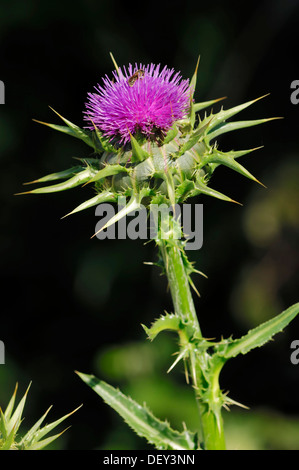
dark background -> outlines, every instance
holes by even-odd
[[[138,241],[90,240],[97,220],[92,209],[62,220],[62,216],[92,195],[92,190],[85,188],[49,195],[13,196],[24,189],[22,183],[70,167],[73,157],[87,156],[88,148],[76,140],[35,123],[32,119],[61,124],[48,105],[78,125],[83,125],[82,113],[87,94],[113,66],[109,55],[111,50],[119,65],[137,62],[167,65],[181,71],[184,78],[191,77],[199,54],[201,58],[195,99],[201,101],[227,96],[223,107],[227,108],[266,94],[270,95],[242,113],[241,119],[281,116],[285,119],[229,134],[218,140],[222,150],[265,147],[241,159],[242,163],[265,185],[266,189],[225,168],[218,169],[210,185],[242,203],[244,207],[204,197],[192,201],[204,204],[204,242],[202,250],[188,253],[198,269],[208,274],[208,281],[200,276],[193,278],[202,298],[195,300],[203,332],[206,337],[238,336],[298,301],[298,269],[299,191],[298,134],[299,108],[290,102],[291,82],[298,79],[298,47],[299,1],[221,2],[160,2],[156,3],[108,1],[0,1],[0,78],[5,84],[5,104],[0,106],[1,210],[1,319],[0,338],[6,346],[6,364],[0,367],[0,404],[4,408],[17,381],[22,395],[31,380],[32,384],[25,410],[24,429],[38,419],[50,404],[54,405],[49,418],[55,419],[83,403],[83,407],[67,422],[73,426],[57,441],[56,449],[133,449],[147,447],[75,374],[74,370],[94,374],[120,388],[140,402],[146,401],[156,414],[179,428],[183,419],[195,430],[194,405],[180,368],[166,376],[176,344],[175,337],[166,334],[152,343],[146,342],[141,323],[148,325],[164,311],[173,309],[165,281],[157,268],[142,263],[156,260],[156,246]],[[290,343],[299,337],[299,320],[294,320],[286,331],[269,344],[229,363],[222,373],[221,384],[231,397],[249,406],[250,412],[235,408],[225,415],[229,448],[299,448],[299,367],[290,363]]]

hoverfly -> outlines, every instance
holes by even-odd
[[[128,83],[130,87],[132,87],[138,79],[142,79],[144,77],[145,73],[143,69],[138,69],[130,78],[129,76]]]

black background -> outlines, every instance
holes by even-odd
[[[217,170],[210,185],[242,203],[243,207],[204,197],[193,202],[204,204],[204,245],[198,252],[189,252],[190,257],[210,279],[194,278],[202,298],[194,297],[205,337],[238,336],[298,301],[298,162],[298,134],[299,108],[290,102],[291,82],[298,79],[298,35],[299,1],[221,2],[162,2],[156,3],[108,1],[0,1],[0,78],[5,84],[5,104],[0,106],[1,210],[1,310],[0,337],[6,346],[6,364],[0,367],[0,404],[4,406],[17,380],[22,391],[33,380],[27,407],[28,421],[37,419],[50,404],[54,403],[53,420],[84,402],[83,408],[71,418],[72,428],[63,442],[64,449],[91,449],[103,446],[111,427],[118,425],[117,417],[74,375],[74,370],[95,374],[95,356],[107,346],[146,340],[140,323],[149,324],[166,309],[170,312],[172,307],[165,279],[160,277],[158,269],[142,264],[156,259],[155,245],[136,241],[90,240],[96,221],[93,210],[60,220],[62,216],[93,194],[88,188],[41,196],[15,196],[25,182],[69,167],[73,157],[86,156],[86,147],[79,142],[35,123],[32,119],[61,124],[48,105],[76,124],[83,125],[82,114],[87,94],[106,72],[110,74],[113,68],[109,54],[111,50],[119,65],[131,62],[160,63],[181,71],[183,77],[192,77],[199,53],[201,57],[195,100],[200,101],[227,96],[224,106],[230,107],[266,94],[270,95],[242,113],[241,119],[281,116],[285,118],[226,136],[219,142],[223,150],[265,146],[241,161],[268,189],[262,187],[227,169]],[[286,332],[269,345],[231,363],[223,374],[222,388],[232,391],[232,397],[253,407],[265,406],[294,419],[299,413],[299,368],[290,363],[290,342],[299,338],[299,322],[295,319]],[[276,237],[262,246],[253,245],[247,236],[244,218],[252,202],[273,195],[274,204],[281,204],[281,215],[291,210],[293,223],[282,217]],[[272,292],[264,314],[239,299],[236,287],[249,272],[254,281],[254,267],[268,264],[258,279]],[[145,444],[136,439],[135,447],[144,448]]]

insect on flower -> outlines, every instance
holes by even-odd
[[[128,83],[130,87],[132,87],[138,79],[142,79],[143,78],[145,73],[143,69],[139,69],[128,79]]]

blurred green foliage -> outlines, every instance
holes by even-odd
[[[1,253],[2,318],[0,336],[6,347],[6,365],[0,365],[0,404],[6,404],[16,381],[23,389],[32,379],[34,387],[25,409],[28,427],[35,422],[50,403],[54,403],[53,420],[82,403],[83,407],[72,417],[72,427],[57,445],[65,449],[129,449],[146,447],[96,395],[74,375],[74,369],[94,374],[118,386],[138,401],[145,401],[155,414],[180,427],[184,419],[192,430],[198,426],[191,390],[186,386],[182,366],[166,374],[176,347],[174,337],[166,335],[149,344],[140,323],[148,325],[164,311],[172,308],[166,281],[157,268],[142,264],[156,259],[155,245],[136,241],[90,240],[97,222],[93,211],[59,220],[85,198],[79,190],[54,195],[17,197],[12,194],[22,191],[22,183],[68,167],[73,157],[83,157],[84,145],[32,122],[32,118],[48,122],[57,122],[49,105],[80,126],[86,95],[112,67],[109,50],[120,64],[135,62],[160,62],[181,71],[184,77],[191,77],[199,52],[201,56],[196,100],[204,100],[228,96],[226,108],[271,92],[270,96],[247,111],[245,119],[280,116],[285,118],[261,128],[223,136],[220,146],[237,150],[264,145],[262,149],[246,158],[246,166],[268,189],[263,188],[222,168],[213,178],[213,187],[242,203],[243,207],[203,198],[195,201],[204,204],[204,242],[202,250],[188,253],[199,269],[208,274],[208,281],[201,277],[193,279],[202,297],[195,300],[205,337],[238,336],[298,301],[298,211],[299,185],[297,126],[299,109],[290,103],[290,83],[298,77],[293,46],[296,42],[299,14],[299,2],[269,1],[243,2],[242,9],[231,0],[195,4],[189,0],[169,8],[169,4],[148,7],[145,16],[143,3],[128,4],[114,0],[40,3],[36,0],[1,2],[0,28],[1,78],[5,84],[5,104],[0,107],[0,157],[3,170],[0,175],[1,215],[0,245]],[[236,400],[250,407],[250,411],[233,409],[224,415],[229,448],[272,449],[299,449],[298,367],[290,363],[290,342],[299,337],[299,323],[296,319],[285,333],[263,348],[228,364],[221,378],[223,387]]]

